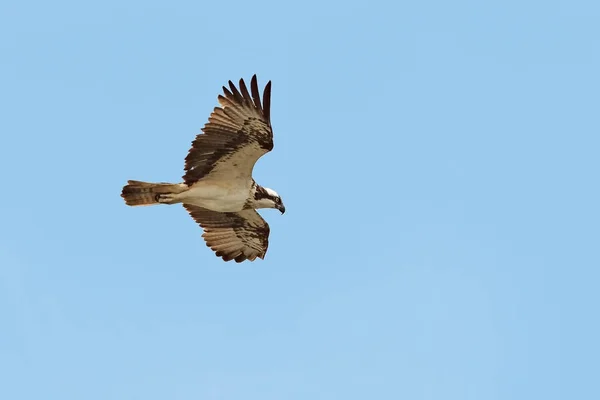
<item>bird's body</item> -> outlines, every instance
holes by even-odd
[[[176,196],[177,200],[184,203],[206,208],[214,211],[225,212],[237,212],[243,210],[248,201],[253,195],[252,190],[252,186],[247,184],[247,182],[237,182],[199,181],[186,191]]]
[[[206,180],[200,180],[189,187],[185,187],[183,192],[160,196],[157,202],[169,204],[182,203],[205,208],[213,211],[224,212],[236,212],[241,211],[252,196],[252,185],[248,185],[247,182],[237,182]]]
[[[220,107],[215,108],[203,130],[203,134],[197,135],[186,159],[184,183],[152,183],[137,181],[128,181],[121,194],[127,205],[133,206],[182,203],[189,213],[205,230],[204,237],[208,246],[226,261],[233,260],[239,262],[264,257],[268,246],[269,226],[255,210],[261,208],[277,208],[283,213],[285,209],[279,195],[273,190],[259,186],[252,177],[252,171],[257,159],[274,147],[270,120],[270,81],[265,87],[262,104],[260,100],[256,76],[251,80],[251,95],[244,82],[240,80],[240,92],[230,80],[228,89],[223,87],[225,96],[219,96]]]

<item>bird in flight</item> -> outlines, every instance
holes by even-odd
[[[139,206],[182,203],[191,216],[204,230],[203,237],[207,246],[225,261],[234,260],[239,263],[246,260],[253,261],[257,258],[264,259],[268,247],[269,225],[255,210],[262,208],[276,208],[283,214],[285,207],[280,196],[274,190],[258,185],[252,176],[253,167],[259,158],[273,149],[273,133],[270,119],[271,81],[264,88],[262,104],[256,76],[251,79],[250,92],[242,78],[239,82],[239,89],[229,80],[229,88],[223,87],[224,94],[218,96],[219,107],[215,107],[202,131],[194,140],[185,160],[185,172],[182,183],[153,183],[131,180],[123,187],[121,195],[128,206]]]

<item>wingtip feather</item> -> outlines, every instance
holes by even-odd
[[[264,89],[263,96],[263,110],[265,118],[269,123],[270,121],[270,117],[271,95],[271,81],[269,81],[265,87]]]

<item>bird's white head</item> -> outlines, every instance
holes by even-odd
[[[273,190],[269,188],[265,188],[257,185],[255,190],[253,202],[252,203],[252,207],[256,209],[263,208],[274,208],[279,210],[282,214],[285,213],[285,207],[280,196]]]

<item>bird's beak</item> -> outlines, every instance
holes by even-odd
[[[282,215],[285,213],[285,209],[286,210],[284,205],[282,203],[279,207],[278,205],[278,210],[280,211]]]

